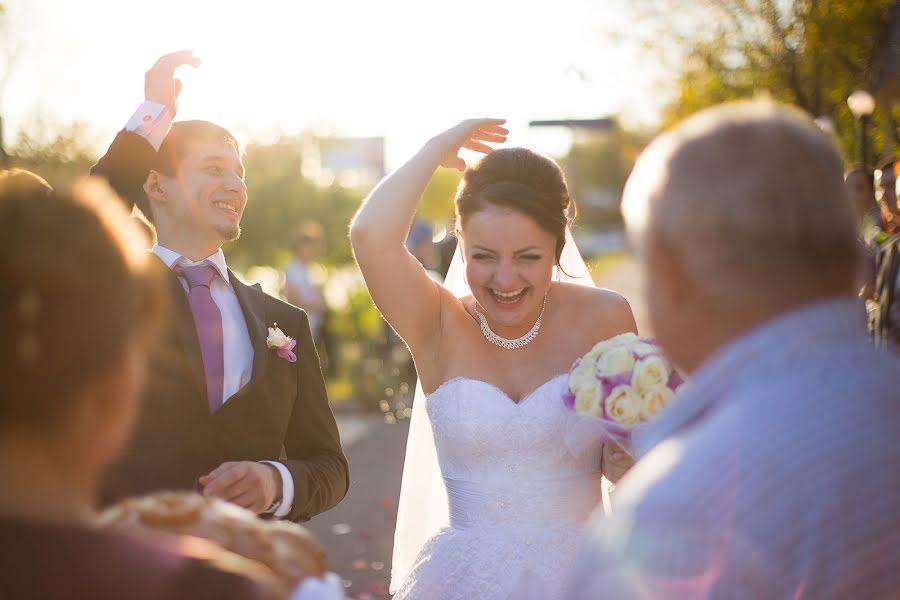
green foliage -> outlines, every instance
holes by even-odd
[[[298,224],[305,220],[317,221],[322,227],[326,246],[322,263],[329,265],[344,264],[353,261],[347,233],[348,225],[361,200],[361,194],[338,186],[320,188],[301,176],[301,144],[297,137],[285,137],[271,144],[252,144],[247,147],[244,162],[246,168],[249,201],[242,221],[242,237],[228,248],[229,258],[241,267],[263,264],[278,266],[285,263],[291,255],[290,245]]]
[[[577,141],[572,147],[568,155],[562,162],[567,174],[570,191],[576,201],[579,213],[575,226],[601,228],[619,225],[621,221],[617,205],[601,211],[593,209],[584,201],[589,190],[598,188],[607,190],[618,199],[637,158],[652,137],[652,133],[625,129],[617,125],[610,131],[594,135],[584,141]]]
[[[87,127],[84,123],[77,122],[62,126],[51,126],[44,120],[37,118],[32,120],[28,127],[22,129],[10,151],[10,166],[30,170],[38,174],[55,187],[65,187],[87,174],[91,165],[96,161]]]
[[[415,382],[415,373],[409,353],[405,346],[389,328],[375,307],[361,276],[353,265],[333,270],[328,286],[333,293],[339,287],[340,294],[326,293],[326,297],[340,296],[341,301],[332,304],[328,319],[328,326],[335,339],[339,341],[329,390],[337,390],[352,399],[358,408],[374,409],[393,396],[395,392],[405,393]]]
[[[664,111],[664,124],[669,125],[698,110],[724,101],[750,97],[764,92],[776,100],[796,105],[814,117],[827,116],[834,121],[837,135],[849,157],[857,155],[854,121],[845,100],[855,90],[865,87],[870,58],[888,19],[893,0],[647,0],[634,9],[651,32],[645,42],[668,58],[678,57],[675,98]],[[882,147],[883,141],[874,130],[876,147]]]
[[[424,192],[419,207],[418,213],[421,218],[436,223],[448,223],[452,221],[454,215],[453,200],[458,184],[461,178],[461,173],[454,169],[438,169],[434,174]]]

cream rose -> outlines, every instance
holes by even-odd
[[[268,334],[266,342],[268,348],[278,348],[290,342],[291,338],[285,335],[281,329],[275,324],[276,326],[268,328]]]
[[[606,400],[607,414],[615,421],[622,425],[633,425],[639,422],[642,405],[642,399],[631,386],[625,385],[616,387],[612,390]]]
[[[638,392],[642,394],[649,390],[666,384],[669,378],[670,372],[664,360],[659,355],[652,355],[637,361],[634,370],[632,383]]]
[[[639,340],[638,336],[631,332],[620,334],[607,340],[610,345],[614,347],[619,346],[628,346],[633,344]]]
[[[592,382],[596,383],[596,368],[595,361],[586,357],[581,360],[579,365],[571,372],[568,380],[569,388],[574,392],[576,392]]]
[[[598,382],[592,379],[588,382],[575,393],[575,408],[577,412],[589,414],[597,417],[601,417],[603,413],[601,399],[601,389]]]
[[[659,349],[658,347],[646,342],[638,341],[630,347],[633,353],[641,357],[645,357],[650,355],[654,355],[659,353]]]
[[[664,408],[667,406],[673,394],[668,387],[663,385],[646,390],[641,394],[642,406],[640,415],[643,420],[648,420],[652,418]]]
[[[634,366],[635,362],[630,350],[626,347],[614,347],[602,354],[597,363],[599,372],[605,375],[611,375],[630,372]]]
[[[603,353],[612,347],[610,340],[604,340],[595,344],[589,352],[587,356],[591,356],[598,357]]]

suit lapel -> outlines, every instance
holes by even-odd
[[[185,357],[190,366],[199,396],[204,406],[208,406],[206,382],[199,340],[189,301],[180,280],[170,269],[166,269],[170,287],[170,295],[173,300],[172,310],[173,314],[172,319],[178,340],[184,352]]]
[[[229,268],[228,274],[232,285],[245,319],[251,343],[254,353],[253,362],[252,381],[263,375],[267,358],[268,350],[266,343],[268,333],[264,305],[264,294],[259,284],[248,286],[238,279]]]

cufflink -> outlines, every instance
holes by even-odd
[[[269,515],[273,514],[280,508],[282,501],[280,500],[275,500],[269,507],[260,514],[264,514]]]

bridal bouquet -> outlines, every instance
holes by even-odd
[[[669,404],[682,379],[652,340],[628,333],[597,343],[587,354],[576,361],[569,374],[568,387],[563,399],[566,406],[585,418],[578,419],[567,437],[570,444],[579,447],[598,438],[608,439],[630,451],[631,434],[638,425],[651,419]]]

